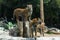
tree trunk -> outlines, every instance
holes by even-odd
[[[43,0],[40,0],[40,10],[41,22],[41,26],[42,24],[41,29],[41,33],[44,37],[44,10],[43,6],[44,8],[43,4]]]

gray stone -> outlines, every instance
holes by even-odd
[[[60,29],[54,28],[49,28],[48,31],[55,33],[60,33]]]
[[[14,27],[14,28],[9,30],[9,35],[14,36],[19,36],[19,31],[18,27]]]

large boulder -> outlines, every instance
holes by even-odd
[[[56,28],[49,28],[47,32],[56,33],[60,33],[60,29]]]

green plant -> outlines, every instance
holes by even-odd
[[[8,22],[7,26],[9,29],[13,27],[13,26],[12,22]]]
[[[47,31],[49,32],[45,32],[48,34],[53,34],[53,32]]]

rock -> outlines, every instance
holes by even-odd
[[[0,27],[0,30],[4,30],[4,28],[2,27]]]
[[[8,29],[7,25],[8,24],[3,21],[0,21],[0,27],[5,27],[3,28]]]
[[[0,35],[5,32],[1,30],[0,31]]]
[[[44,32],[47,32],[48,31],[48,27],[46,26],[44,26]]]
[[[14,36],[19,36],[19,29],[17,27],[13,27],[15,28],[9,30],[9,35]]]
[[[60,29],[54,28],[49,28],[48,31],[55,33],[60,33]]]

